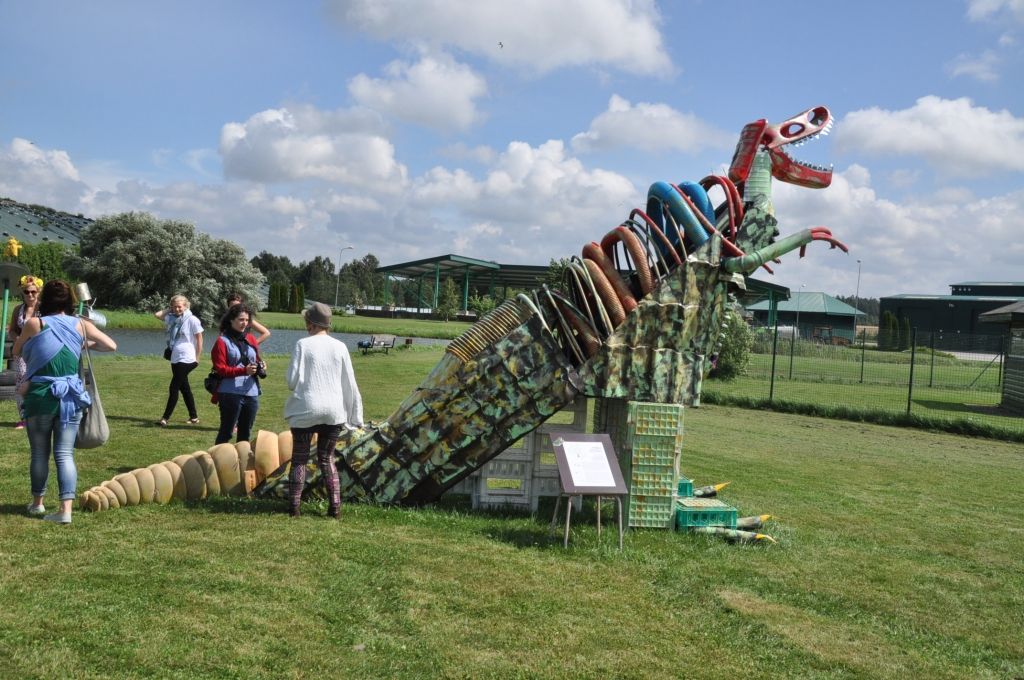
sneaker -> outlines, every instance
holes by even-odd
[[[43,504],[39,504],[37,505],[31,502],[26,506],[27,513],[31,516],[41,516],[46,514],[45,508]]]
[[[25,429],[26,425],[26,421],[25,420],[21,420],[16,423],[15,428],[16,429]]]
[[[70,512],[64,513],[58,512],[56,513],[48,514],[43,517],[44,521],[46,521],[64,525],[72,523],[72,517]]]

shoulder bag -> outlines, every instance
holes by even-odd
[[[80,357],[79,372],[91,400],[91,406],[84,408],[75,447],[85,449],[100,447],[108,441],[110,433],[109,428],[96,383],[94,365],[89,351],[87,334],[83,322],[83,334],[85,341],[82,355]],[[84,366],[84,359],[88,360],[88,371]]]

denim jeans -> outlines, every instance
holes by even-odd
[[[237,441],[251,441],[250,435],[259,406],[259,395],[247,396],[223,392],[219,394],[220,425],[215,444],[230,442],[232,435],[232,431],[237,423]]]
[[[51,451],[56,465],[60,500],[73,500],[76,496],[77,472],[73,453],[82,413],[78,411],[71,422],[64,427],[61,423],[59,414],[29,416],[25,422],[31,450],[30,469],[31,491],[34,496],[44,496],[46,492]]]

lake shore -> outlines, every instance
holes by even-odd
[[[472,325],[466,322],[413,319],[392,319],[351,315],[332,317],[332,332],[362,335],[366,336],[385,333],[403,337],[450,339],[456,338]],[[107,319],[107,329],[158,330],[163,329],[163,324],[150,314],[128,311],[99,309]],[[306,330],[301,314],[275,312],[260,312],[255,317],[271,331],[278,330]]]

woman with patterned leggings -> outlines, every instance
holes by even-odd
[[[295,343],[285,380],[292,394],[286,402],[284,415],[289,424],[293,439],[290,479],[290,515],[297,518],[300,514],[300,504],[313,435],[317,435],[317,462],[329,494],[329,517],[340,518],[340,495],[338,475],[333,458],[336,441],[345,427],[361,427],[363,422],[361,398],[355,378],[349,353],[345,344],[327,334],[331,324],[331,309],[322,303],[315,303],[303,312],[308,336]]]

